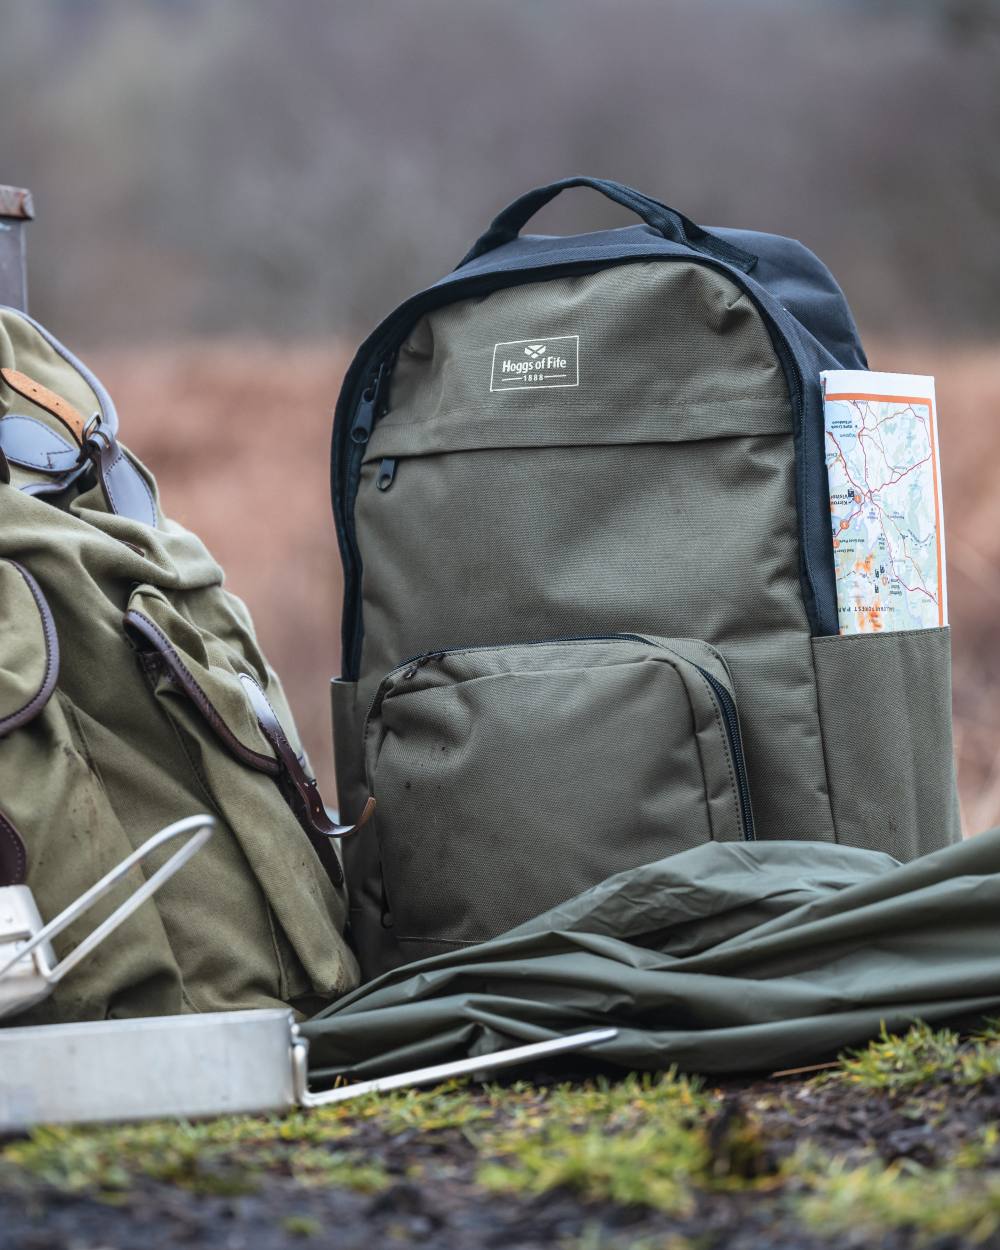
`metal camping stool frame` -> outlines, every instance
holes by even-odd
[[[211,816],[199,814],[176,821],[152,836],[49,922],[43,924],[28,886],[3,887],[0,897],[7,895],[8,916],[0,916],[0,923],[6,920],[10,927],[0,929],[0,949],[15,944],[15,952],[0,969],[0,1018],[19,1012],[43,1000],[57,984],[129,917],[204,846],[214,832],[215,822]],[[57,963],[50,941],[88,911],[145,859],[161,847],[188,834],[194,835],[67,955]],[[31,970],[24,968],[24,961],[31,957]]]

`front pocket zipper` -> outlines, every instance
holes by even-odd
[[[697,666],[699,671],[712,688],[723,715],[736,775],[744,838],[748,841],[755,841],[755,832],[746,766],[735,703],[732,697],[722,684],[705,669]]]
[[[377,801],[375,818],[385,893],[396,934],[409,958],[494,936],[620,871],[713,840],[753,840],[754,827],[735,700],[725,660],[705,642],[621,633],[434,650],[405,659],[384,677],[367,712],[364,733],[367,782]]]

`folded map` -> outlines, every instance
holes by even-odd
[[[823,372],[826,458],[828,472],[840,633],[937,627],[947,624],[944,534],[934,377],[849,370]]]

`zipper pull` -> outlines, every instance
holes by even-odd
[[[422,667],[433,662],[440,662],[444,657],[446,652],[435,652],[426,654],[413,660],[407,668],[401,675],[401,680],[405,681],[413,679]]]
[[[384,492],[390,489],[394,481],[397,467],[397,460],[394,458],[383,458],[380,463],[376,483],[378,489]]]
[[[362,394],[350,432],[351,440],[357,444],[365,444],[370,437],[375,421],[381,414],[379,408],[383,384],[386,374],[386,362],[383,361],[368,386]]]

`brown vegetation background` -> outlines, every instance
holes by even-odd
[[[628,180],[702,220],[793,234],[817,251],[838,275],[863,328],[873,366],[938,375],[955,665],[957,747],[967,829],[1000,823],[1000,298],[1000,3],[988,0],[368,0],[35,0],[7,12],[0,41],[0,181],[31,186],[39,214],[31,229],[32,310],[95,365],[118,399],[126,441],[155,469],[168,511],[203,535],[252,609],[267,650],[284,677],[319,775],[332,795],[326,679],[338,666],[339,568],[329,508],[327,456],[331,409],[352,347],[397,301],[451,267],[498,207],[530,185],[578,171]],[[586,229],[627,219],[583,192],[541,215],[538,229]]]

